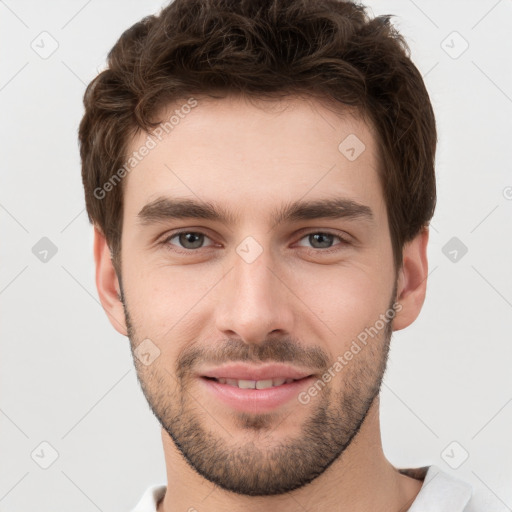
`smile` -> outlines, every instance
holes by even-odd
[[[222,384],[225,384],[243,389],[265,389],[280,386],[284,384],[287,384],[300,379],[284,378],[280,378],[260,380],[231,379],[226,378],[216,378],[212,379]]]

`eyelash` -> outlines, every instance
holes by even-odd
[[[189,234],[203,235],[207,238],[211,239],[206,233],[199,231],[188,230],[180,230],[172,233],[161,242],[167,249],[175,253],[182,254],[190,254],[198,251],[201,249],[205,249],[205,247],[194,249],[177,248],[177,246],[170,244],[170,240],[182,234],[188,233]],[[341,243],[337,244],[330,248],[322,249],[303,247],[311,252],[317,253],[330,254],[339,250],[340,250],[340,246],[350,245],[349,240],[339,234],[328,231],[317,231],[306,232],[299,240],[302,240],[310,235],[315,234],[329,235],[339,239]]]

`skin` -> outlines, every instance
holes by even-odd
[[[400,474],[383,454],[379,421],[379,388],[385,366],[390,331],[406,328],[418,317],[426,294],[428,228],[403,247],[403,266],[395,273],[387,213],[378,176],[378,152],[371,127],[348,111],[341,115],[317,100],[292,97],[259,105],[235,96],[221,99],[198,99],[198,104],[125,178],[121,261],[122,291],[104,235],[95,228],[96,282],[101,302],[115,329],[130,338],[132,351],[145,339],[150,339],[161,353],[148,367],[133,357],[141,386],[161,425],[169,488],[157,511],[209,510],[287,511],[308,510],[394,511],[407,510],[423,483]],[[229,360],[231,345],[244,350],[256,362],[265,346],[277,358],[277,340],[298,348],[298,357],[314,349],[331,365],[350,348],[352,341],[395,302],[401,304],[387,334],[384,328],[307,405],[293,399],[269,415],[236,413],[210,395],[184,369],[181,376],[177,366],[192,349],[198,349],[197,365],[216,348]],[[373,219],[352,218],[299,220],[276,225],[271,213],[278,207],[295,200],[329,199],[335,196],[347,198],[372,208]],[[142,223],[139,214],[146,204],[166,196],[217,202],[239,218],[231,224],[202,219],[171,219]],[[268,483],[289,483],[289,492],[253,496],[227,489],[204,473],[227,464],[228,456],[244,453],[250,462],[240,465],[230,481],[245,477],[249,483],[256,472],[270,476]],[[310,482],[293,487],[286,470],[305,460],[319,437],[338,451],[332,461],[321,457],[322,468]],[[188,461],[169,433],[184,441],[188,425],[202,430],[202,452],[188,445]],[[337,147],[349,134],[356,134],[367,148],[352,162]],[[201,248],[186,250],[180,237],[169,238],[177,228],[206,234]],[[250,265],[235,250],[247,236],[252,236],[263,250]],[[322,405],[331,420],[308,441],[303,428],[317,418]],[[335,234],[323,247],[306,235],[325,232]],[[207,455],[216,455],[214,443],[223,447],[225,457],[216,457],[214,468],[208,466]],[[147,138],[144,132],[131,141],[130,152],[140,147]],[[281,464],[269,457],[284,446],[291,450],[279,452]],[[298,458],[290,447],[304,450]],[[325,247],[337,250],[325,255]],[[348,243],[335,237],[338,232]]]

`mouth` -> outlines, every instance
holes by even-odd
[[[280,377],[272,379],[252,380],[242,379],[220,378],[210,377],[206,376],[202,377],[208,380],[212,380],[221,384],[224,384],[242,389],[266,389],[280,386],[308,378],[308,376],[298,379]]]
[[[299,405],[298,400],[299,393],[314,382],[314,373],[284,364],[251,365],[239,363],[204,370],[197,374],[198,379],[208,396],[216,403],[231,410],[258,413],[264,413],[274,411],[284,406]]]

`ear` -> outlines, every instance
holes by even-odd
[[[118,277],[112,262],[110,249],[102,232],[95,226],[94,231],[94,256],[96,268],[96,285],[101,303],[113,327],[122,335],[127,336],[128,332],[126,327],[124,311],[122,303],[120,299],[120,289]]]
[[[396,302],[400,304],[401,308],[397,313],[393,321],[393,330],[397,331],[405,328],[412,324],[419,314],[423,305],[425,299],[428,273],[427,248],[429,233],[428,227],[424,227],[416,237],[405,245],[403,249],[403,263],[398,275],[397,292]]]

